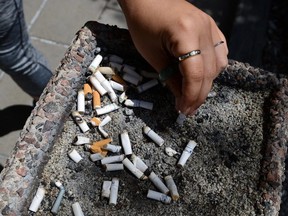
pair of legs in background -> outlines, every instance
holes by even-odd
[[[52,73],[48,67],[45,59],[32,45],[30,41],[27,28],[24,17],[22,0],[0,0],[0,69],[11,76],[11,77],[17,84],[20,88],[36,100],[38,99],[52,75]]]

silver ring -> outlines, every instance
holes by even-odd
[[[216,47],[224,43],[224,41],[220,41],[218,42],[213,46]]]
[[[180,62],[190,57],[191,57],[201,54],[201,51],[199,50],[192,50],[192,51],[187,53],[183,55],[178,57],[178,59]]]

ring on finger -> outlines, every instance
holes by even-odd
[[[222,41],[217,42],[214,46],[215,47],[216,47],[224,43],[224,41],[220,40]]]
[[[190,57],[191,57],[201,54],[201,51],[199,50],[193,50],[185,54],[178,57],[179,62],[180,62]]]

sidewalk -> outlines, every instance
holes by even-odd
[[[55,0],[24,0],[23,2],[26,21],[30,34],[32,42],[46,57],[53,71],[58,65],[63,57],[66,50],[69,46],[76,32],[89,20],[94,20],[112,25],[116,25],[121,28],[127,28],[124,17],[116,0],[63,0],[59,1]],[[21,90],[6,73],[0,81],[0,115],[4,120],[0,129],[0,164],[4,163],[14,147],[20,132],[29,114],[27,113],[32,107],[32,98]]]

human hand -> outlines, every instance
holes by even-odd
[[[181,56],[194,50],[200,50],[202,53],[185,59],[179,63],[179,73],[166,81],[166,83],[174,95],[176,102],[176,109],[186,115],[193,115],[197,109],[205,100],[212,86],[213,81],[228,63],[227,55],[228,51],[225,38],[212,18],[200,10],[184,0],[118,0],[125,15],[130,34],[137,49],[144,58],[159,72],[170,65]],[[225,42],[216,46],[220,41]]]

